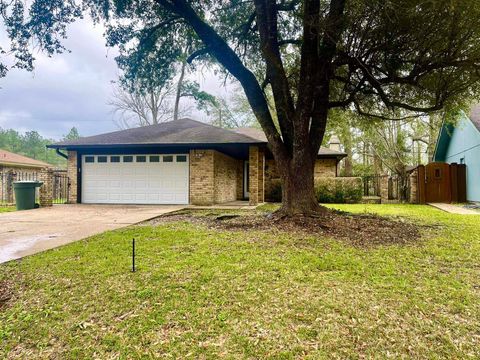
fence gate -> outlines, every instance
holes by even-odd
[[[70,186],[68,177],[66,172],[55,172],[53,175],[53,197],[52,202],[56,204],[63,204],[67,203],[68,199],[69,191],[69,186]]]
[[[429,202],[435,203],[466,202],[466,166],[462,164],[451,164],[438,162],[434,162],[425,166],[425,170],[419,168],[418,175],[418,199],[420,203]]]
[[[450,172],[450,165],[446,163],[435,162],[427,165],[426,168],[426,201],[429,202],[439,203],[446,202],[448,203],[451,202],[451,193],[450,189],[451,185]]]

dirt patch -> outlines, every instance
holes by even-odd
[[[13,287],[13,281],[5,280],[0,280],[0,310],[7,306],[7,305],[13,297],[14,296]]]
[[[369,247],[383,245],[407,244],[417,242],[421,237],[421,227],[402,218],[396,219],[370,214],[354,214],[337,211],[330,211],[325,215],[319,218],[309,217],[300,217],[277,218],[271,214],[257,213],[246,213],[241,215],[229,216],[218,213],[209,213],[199,214],[192,211],[181,213],[173,214],[155,219],[150,224],[155,224],[176,221],[185,221],[202,224],[210,228],[232,231],[279,231],[293,233],[297,233],[302,236],[318,235],[324,237],[330,237],[344,241],[356,247]]]

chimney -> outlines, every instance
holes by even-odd
[[[336,151],[341,151],[341,144],[339,139],[336,135],[332,135],[329,142],[329,149]]]

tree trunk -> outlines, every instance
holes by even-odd
[[[179,106],[181,95],[183,82],[185,74],[186,65],[186,61],[183,61],[182,63],[180,75],[177,86],[176,96],[175,100],[174,113],[173,119],[178,121],[179,111]]]
[[[316,198],[314,184],[314,169],[315,159],[311,159],[307,156],[298,156],[293,159],[284,160],[280,159],[276,160],[277,166],[282,182],[282,206],[278,213],[286,216],[299,215],[304,215],[308,216],[325,214],[328,210],[324,207],[320,206]]]

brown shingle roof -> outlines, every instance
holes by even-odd
[[[124,130],[66,141],[60,142],[48,147],[61,148],[88,146],[139,145],[206,144],[266,144],[267,140],[263,130],[256,128],[241,128],[230,130],[214,126],[201,122],[186,118],[179,120],[148,126]],[[327,156],[344,157],[345,153],[325,148],[320,148],[319,155]]]
[[[4,165],[38,168],[51,167],[51,165],[47,163],[37,160],[21,155],[4,150],[0,148],[0,165]]]
[[[262,129],[256,128],[248,127],[250,128],[239,128],[232,130],[234,131],[240,134],[241,134],[257,139],[261,141],[267,142],[267,139]],[[321,147],[319,150],[318,155],[327,157],[330,156],[340,157],[341,158],[346,156],[346,153],[339,151],[338,151],[324,147]]]
[[[56,143],[52,147],[60,147],[92,145],[134,145],[157,144],[215,144],[258,143],[262,141],[225,129],[213,126],[208,124],[185,118],[180,120],[172,121],[154,125],[118,131],[109,133]]]

